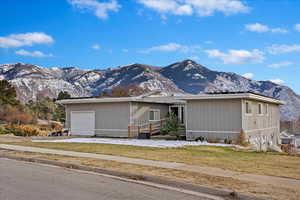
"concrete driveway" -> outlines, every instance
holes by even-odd
[[[0,200],[15,200],[19,199],[26,200],[80,200],[93,200],[97,199],[106,200],[133,200],[137,199],[146,200],[166,200],[183,199],[187,200],[206,199],[173,191],[155,188],[153,187],[122,181],[98,175],[85,173],[77,171],[62,168],[23,162],[5,159],[0,159]]]

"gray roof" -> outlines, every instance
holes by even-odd
[[[177,99],[184,100],[198,100],[217,99],[243,99],[256,100],[271,103],[282,105],[287,103],[286,102],[270,97],[265,96],[257,94],[251,93],[229,93],[227,94],[208,94],[190,95],[186,95],[179,97],[177,97]]]
[[[109,97],[99,98],[90,98],[66,99],[58,101],[58,103],[65,104],[70,104],[93,103],[97,103],[120,102],[139,102],[152,103],[175,104],[183,104],[190,100],[196,100],[219,99],[250,99],[257,100],[265,102],[277,104],[282,105],[286,103],[277,99],[256,94],[250,93],[223,94],[208,94],[190,95],[172,96],[174,95],[168,96],[152,96],[151,97],[152,93],[149,93],[150,96],[144,95],[139,96],[135,97],[127,97],[113,98]]]
[[[181,104],[186,102],[184,100],[176,99],[173,97],[163,96],[161,97],[130,97],[110,98],[94,98],[74,99],[66,99],[57,101],[58,103],[63,104],[69,104],[88,103],[98,103],[117,102],[137,102],[154,103],[173,104]]]

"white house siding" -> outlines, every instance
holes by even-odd
[[[100,103],[78,104],[66,104],[66,128],[70,128],[70,115],[71,111],[95,111],[95,134],[98,136],[121,137],[128,137],[128,126],[130,122],[130,106],[129,102],[116,102],[112,103]]]
[[[255,148],[262,150],[266,150],[267,146],[271,144],[276,144],[279,142],[280,124],[280,116],[279,105],[257,101],[251,100],[252,101],[246,100],[242,100],[242,127],[246,134],[249,141],[257,147]],[[246,114],[245,105],[245,101],[251,102],[252,112],[251,114]],[[258,105],[259,103],[263,105],[263,110],[262,114],[258,114]],[[265,113],[265,105],[268,104],[268,114]]]
[[[237,137],[240,132],[242,123],[241,122],[241,99],[231,99],[227,100],[225,99],[215,100],[187,100],[186,109],[186,135],[188,140],[192,140],[197,138],[201,136],[207,139],[209,138],[222,139],[229,139],[233,140]]]

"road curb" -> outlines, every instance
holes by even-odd
[[[51,165],[72,169],[80,170],[90,172],[101,174],[105,174],[118,177],[141,181],[149,182],[168,186],[176,188],[179,188],[196,192],[204,193],[217,196],[222,197],[226,199],[245,200],[267,200],[267,198],[262,198],[244,194],[230,190],[213,188],[208,186],[186,183],[175,181],[168,179],[152,176],[148,176],[135,174],[131,173],[99,168],[90,167],[82,165],[51,160],[19,156],[2,154],[0,154],[0,158],[4,158],[22,161]]]

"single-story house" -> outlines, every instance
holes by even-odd
[[[194,140],[200,137],[207,139],[211,138],[223,140],[236,140],[243,129],[249,141],[254,144],[260,145],[268,143],[273,144],[279,143],[280,121],[280,115],[279,108],[284,102],[273,98],[250,92],[222,93],[200,94],[199,95],[165,96],[153,92],[148,94],[135,97],[109,98],[77,98],[61,100],[58,102],[66,106],[66,121],[65,125],[70,131],[71,135],[94,136],[123,137],[135,137],[142,131],[148,131],[151,133],[159,132],[169,112],[173,112],[177,115],[180,123],[185,129],[187,140]]]

